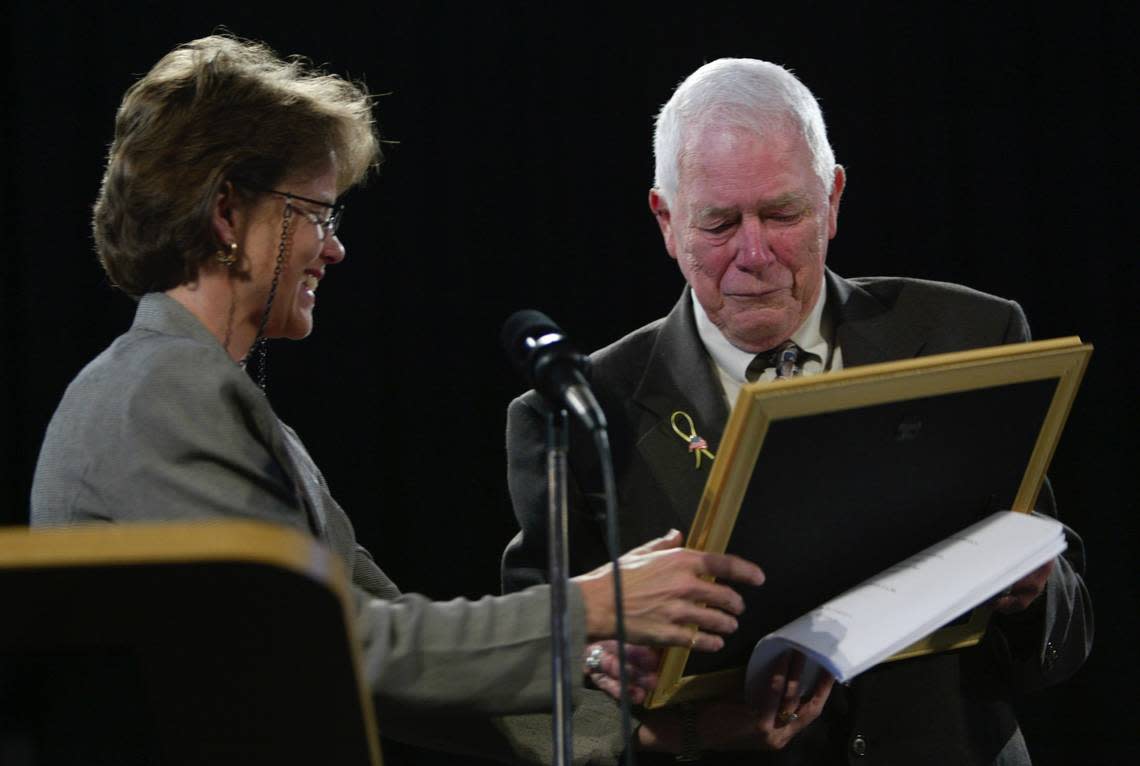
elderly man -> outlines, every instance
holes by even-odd
[[[1028,340],[1029,328],[1018,304],[958,286],[901,278],[844,279],[825,267],[828,242],[835,236],[846,175],[835,161],[817,101],[799,80],[778,65],[755,60],[722,59],[701,67],[681,84],[658,116],[655,136],[656,182],[648,197],[669,254],[677,263],[688,285],[670,313],[593,354],[592,386],[610,421],[623,535],[629,543],[672,527],[688,529],[707,477],[672,430],[670,414],[683,409],[714,452],[736,394],[745,381],[770,379],[785,371],[819,374],[845,367]],[[1013,694],[1062,680],[1080,667],[1091,645],[1092,621],[1087,591],[1072,562],[1062,557],[1025,579],[995,604],[999,614],[978,647],[879,666],[831,693],[820,715],[812,706],[828,695],[824,688],[798,709],[791,693],[778,707],[747,713],[724,701],[693,711],[683,727],[678,713],[647,714],[640,741],[691,755],[703,750],[745,747],[783,749],[769,758],[741,754],[742,763],[827,764],[858,760],[887,764],[1028,764],[1029,757],[1009,699]],[[546,546],[542,444],[543,404],[533,392],[514,401],[508,413],[509,486],[521,531],[504,553],[503,588],[513,591],[542,580]],[[571,449],[571,571],[585,571],[605,558],[602,481],[589,448]],[[1039,510],[1053,513],[1051,492],[1045,488]],[[1080,566],[1080,540],[1070,539],[1070,557]]]

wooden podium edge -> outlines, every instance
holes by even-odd
[[[345,567],[336,554],[314,538],[291,528],[264,522],[225,519],[190,522],[91,523],[86,525],[35,528],[17,527],[0,529],[0,569],[51,569],[98,566],[122,566],[203,562],[228,562],[275,567],[302,575],[328,589],[340,604],[350,654],[356,673],[358,695],[372,764],[382,764],[375,712],[370,692],[363,683],[361,649],[355,628],[354,610]]]

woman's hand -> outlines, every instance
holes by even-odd
[[[673,530],[664,536],[632,550],[619,559],[622,575],[625,625],[628,641],[632,644],[689,646],[700,651],[716,651],[724,645],[719,635],[733,632],[737,627],[735,616],[744,610],[743,600],[733,588],[709,581],[712,577],[753,585],[763,584],[764,576],[759,567],[735,555],[710,553],[681,548],[682,538],[680,532]],[[586,606],[587,634],[593,640],[613,637],[616,628],[611,565],[607,564],[587,574],[571,579],[581,587]]]
[[[642,704],[658,682],[657,670],[660,662],[661,652],[655,648],[634,644],[626,644],[626,665],[630,699],[633,704]],[[617,641],[607,640],[587,646],[584,665],[586,674],[594,685],[620,701],[619,663],[617,653]]]

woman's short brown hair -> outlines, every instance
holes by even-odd
[[[187,43],[172,50],[126,92],[116,117],[115,134],[94,212],[93,227],[98,256],[112,283],[133,297],[196,280],[200,265],[221,247],[210,225],[215,198],[227,181],[245,181],[235,192],[251,187],[272,188],[288,175],[318,168],[335,151],[339,192],[359,182],[380,159],[379,142],[372,114],[372,100],[363,86],[323,72],[296,57],[284,61],[265,45],[218,34]]]

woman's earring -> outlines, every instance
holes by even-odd
[[[226,246],[226,250],[218,250],[215,254],[215,258],[217,262],[227,267],[232,266],[237,260],[238,243],[232,242]]]

